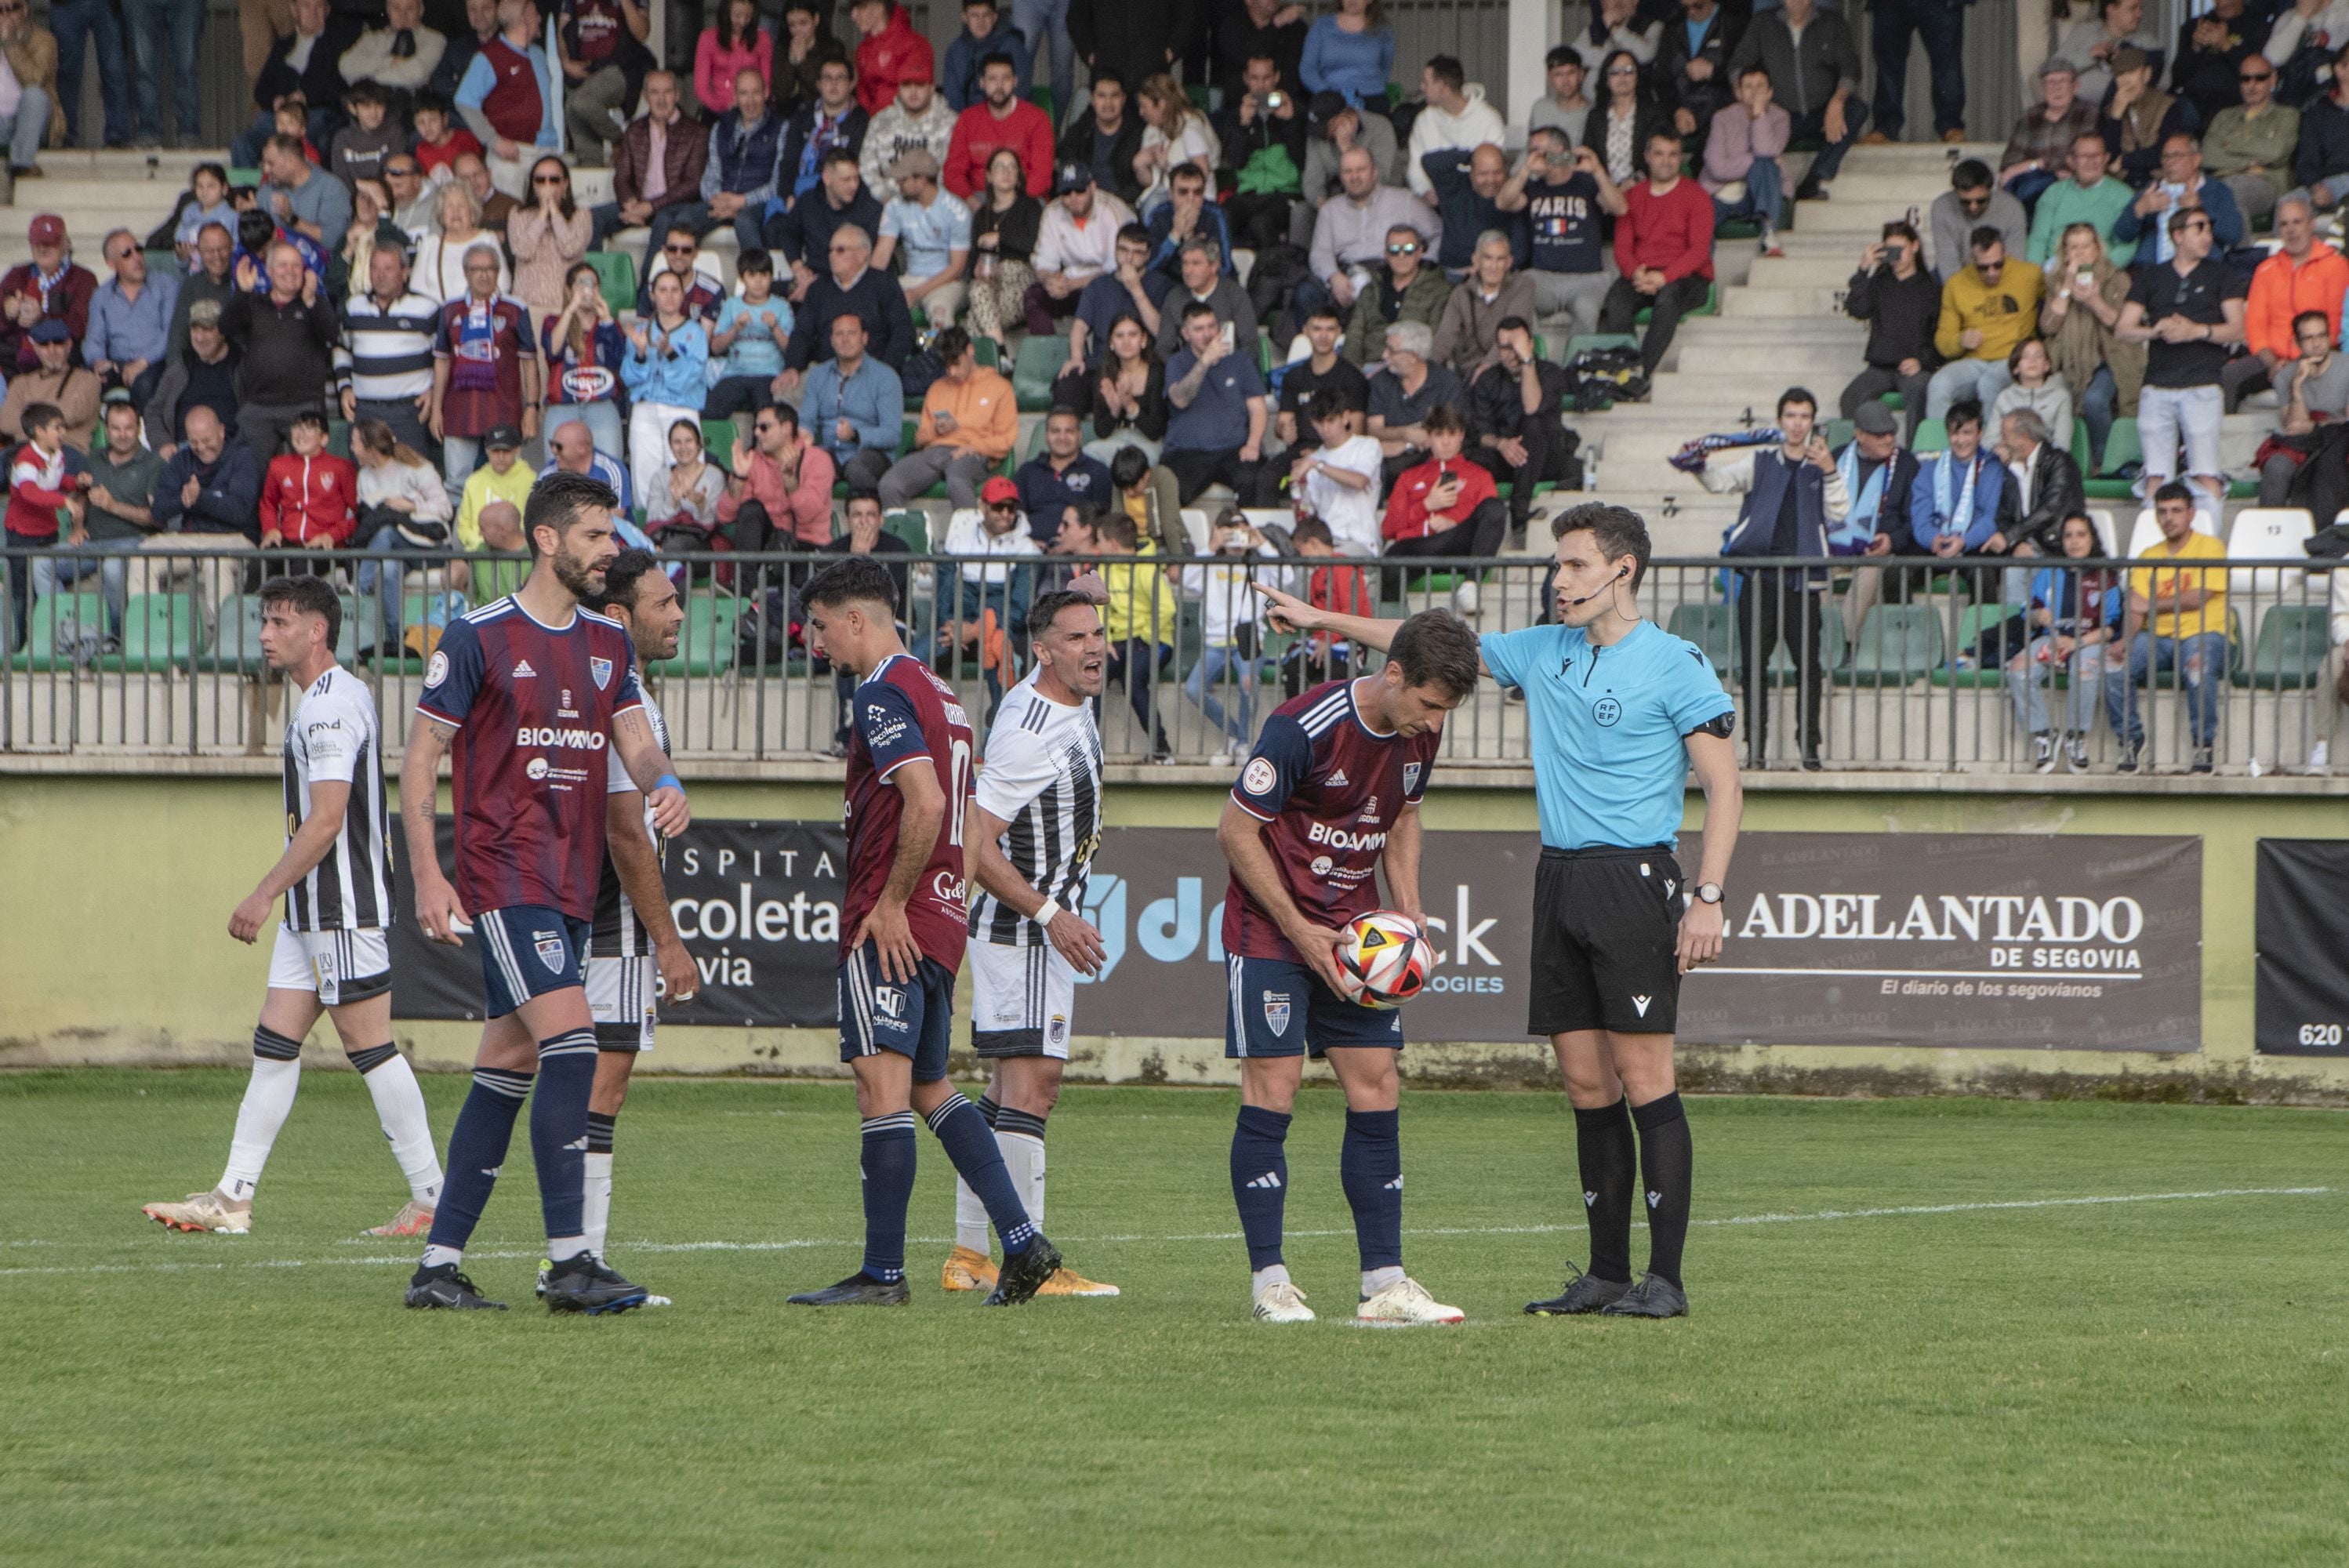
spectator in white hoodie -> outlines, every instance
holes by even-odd
[[[957,116],[926,79],[911,78],[899,82],[895,98],[872,118],[865,130],[859,159],[861,179],[868,191],[885,206],[897,196],[895,182],[886,175],[889,166],[911,150],[926,150],[945,164]]]
[[[1180,568],[1179,585],[1184,596],[1197,599],[1201,603],[1202,655],[1185,683],[1185,691],[1219,734],[1213,765],[1235,767],[1252,739],[1257,660],[1262,651],[1262,609],[1269,603],[1249,586],[1256,582],[1284,588],[1285,574],[1279,567],[1259,564],[1259,558],[1274,558],[1276,551],[1237,509],[1226,508],[1213,525],[1209,560]],[[1229,684],[1237,692],[1234,707],[1226,710],[1216,690]]]
[[[1506,146],[1506,126],[1500,114],[1485,101],[1483,85],[1466,83],[1463,63],[1454,57],[1439,55],[1429,60],[1423,70],[1422,88],[1426,105],[1414,120],[1407,146],[1406,180],[1410,190],[1432,206],[1435,201],[1434,186],[1422,163],[1427,154],[1456,150],[1464,152],[1486,142],[1497,147]]]

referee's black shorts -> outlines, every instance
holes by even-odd
[[[1682,874],[1671,848],[1652,846],[1641,849],[1543,850],[1537,868],[1533,913],[1529,1033],[1538,1036],[1597,1029],[1626,1033],[1674,1033],[1680,977],[1676,956],[1677,927],[1684,907]]]

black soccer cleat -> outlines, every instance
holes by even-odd
[[[1039,1233],[1026,1251],[1007,1257],[999,1270],[999,1284],[982,1304],[990,1306],[1019,1305],[1030,1301],[1061,1266],[1061,1256],[1046,1237]]]
[[[905,1305],[910,1303],[910,1289],[904,1278],[889,1282],[880,1281],[861,1271],[831,1287],[792,1295],[787,1298],[787,1304],[818,1307],[866,1305],[882,1306]]]
[[[570,1259],[554,1264],[544,1273],[542,1296],[551,1313],[579,1313],[593,1315],[621,1312],[646,1305],[650,1294],[614,1271],[590,1252],[582,1252]]]
[[[472,1282],[452,1263],[431,1268],[418,1267],[403,1297],[406,1306],[411,1309],[507,1310],[505,1303],[489,1300],[480,1293]]]
[[[1599,1313],[1629,1294],[1633,1287],[1630,1281],[1606,1281],[1583,1272],[1576,1265],[1568,1265],[1574,1272],[1558,1296],[1527,1303],[1523,1311],[1531,1315],[1576,1315]]]
[[[1600,1309],[1602,1315],[1664,1318],[1688,1315],[1688,1299],[1682,1289],[1651,1272],[1645,1274],[1616,1301]]]

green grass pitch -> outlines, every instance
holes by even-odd
[[[1523,1317],[1583,1250],[1568,1119],[1554,1095],[1406,1093],[1407,1264],[1470,1318],[1463,1328],[1371,1334],[1350,1327],[1354,1249],[1337,1176],[1340,1099],[1309,1090],[1291,1135],[1290,1265],[1325,1321],[1287,1329],[1252,1324],[1227,1181],[1228,1092],[1071,1088],[1052,1122],[1050,1230],[1079,1268],[1124,1286],[1125,1297],[989,1311],[935,1288],[952,1219],[947,1162],[924,1135],[908,1310],[812,1314],[781,1298],[854,1270],[859,1233],[855,1115],[842,1085],[646,1080],[620,1120],[613,1259],[678,1305],[606,1320],[551,1319],[529,1302],[539,1210],[521,1136],[468,1266],[513,1312],[456,1317],[399,1309],[411,1246],[353,1240],[406,1195],[355,1075],[309,1074],[243,1238],[169,1235],[138,1211],[217,1178],[244,1074],[88,1072],[0,1076],[0,1560],[49,1563],[2287,1563],[2349,1562],[2349,1163],[2338,1112],[2075,1104],[1692,1100],[1699,1189],[1687,1271],[1695,1315],[1673,1324]],[[443,1144],[464,1079],[426,1080]]]

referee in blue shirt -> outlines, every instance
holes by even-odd
[[[1691,1211],[1692,1141],[1674,1079],[1672,1051],[1680,975],[1719,956],[1723,937],[1723,891],[1742,813],[1742,788],[1733,747],[1733,705],[1702,651],[1642,617],[1635,598],[1651,552],[1644,520],[1629,509],[1588,502],[1555,518],[1554,622],[1480,638],[1485,671],[1526,696],[1543,848],[1535,893],[1528,1032],[1550,1037],[1574,1110],[1592,1258],[1557,1297],[1527,1305],[1529,1314],[1677,1316],[1688,1311],[1680,1266]],[[1333,614],[1263,586],[1278,621],[1300,631],[1327,631],[1383,649],[1402,623]],[[1688,883],[1675,855],[1690,771],[1708,800],[1697,880]],[[1651,1236],[1649,1270],[1637,1285],[1630,1281],[1630,1237],[1635,1192],[1644,1194]]]

